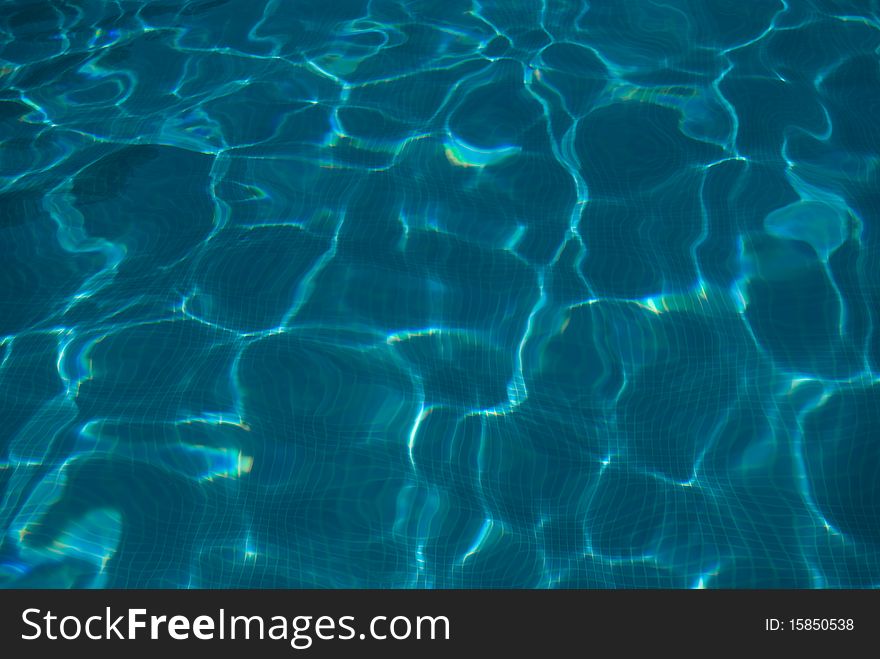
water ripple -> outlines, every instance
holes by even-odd
[[[866,587],[880,584],[878,419],[880,272],[880,8],[876,1],[772,0],[568,1],[196,0],[32,2],[6,2],[0,20],[0,250],[0,585],[98,587]]]

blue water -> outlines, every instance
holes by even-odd
[[[880,6],[876,0],[524,0],[520,1],[282,0],[24,0],[0,2],[0,584],[15,587],[867,587],[880,585]]]

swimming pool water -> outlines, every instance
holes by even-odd
[[[616,587],[870,587],[880,584],[880,11],[877,0],[520,0],[332,0],[18,0],[0,4],[0,584],[15,587]]]

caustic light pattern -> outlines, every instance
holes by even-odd
[[[521,0],[267,0],[21,0],[1,3],[0,36],[0,584],[13,587],[676,587],[869,587],[880,585],[880,7],[878,0]]]

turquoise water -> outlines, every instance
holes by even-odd
[[[0,584],[16,587],[868,587],[880,584],[880,8],[876,0],[620,0],[570,1],[226,0],[0,2]]]

